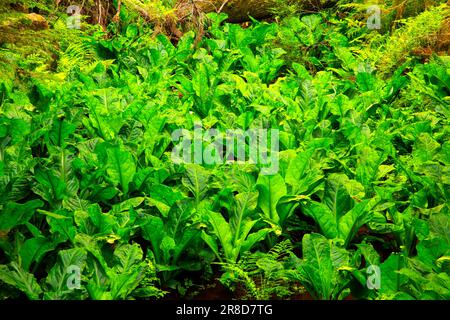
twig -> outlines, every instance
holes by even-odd
[[[217,13],[221,13],[221,12],[225,6],[229,1],[230,0],[225,0],[222,4],[218,11],[217,12]]]

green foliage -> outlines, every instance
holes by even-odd
[[[221,281],[226,285],[235,289],[238,285],[242,285],[246,291],[245,299],[268,300],[272,298],[286,298],[294,294],[303,293],[302,289],[296,286],[291,279],[289,273],[294,267],[297,259],[292,251],[292,246],[289,241],[283,241],[274,246],[271,250],[266,253],[258,252],[244,255],[237,264],[225,264],[224,267],[226,271],[221,277]]]
[[[425,11],[416,17],[410,19],[405,22],[405,26],[393,33],[381,50],[374,51],[374,55],[378,55],[379,63],[379,68],[381,72],[392,72],[400,65],[408,61],[404,58],[409,56],[413,50],[435,46],[440,40],[438,34],[443,25],[445,19],[449,16],[450,10],[446,4],[438,7]]]
[[[34,0],[4,0],[0,6],[0,14],[2,11],[6,12],[10,12],[11,10],[11,6],[15,5],[17,7],[25,9],[38,9],[39,11],[47,13],[53,11],[55,3],[51,0],[42,0],[38,1]]]
[[[287,298],[305,290],[315,299],[344,299],[350,295],[364,299],[449,299],[448,271],[449,243],[448,225],[450,189],[449,58],[434,56],[426,63],[410,57],[411,39],[396,46],[391,41],[414,32],[425,37],[440,27],[447,9],[444,5],[422,13],[393,34],[391,40],[368,33],[362,20],[342,19],[332,10],[286,18],[278,23],[253,21],[249,28],[227,23],[224,14],[210,14],[203,39],[188,31],[175,45],[165,35],[151,36],[148,28],[130,17],[110,26],[107,33],[95,28],[56,35],[63,28],[55,22],[39,41],[62,44],[54,58],[55,65],[17,49],[33,33],[29,32],[14,45],[10,40],[1,50],[1,60],[12,63],[8,75],[0,81],[0,286],[2,297],[40,299],[140,299],[157,298],[192,281],[209,281],[218,272],[226,285],[245,288],[244,298]],[[171,156],[176,144],[170,136],[178,129],[193,131],[199,122],[222,133],[230,129],[279,129],[279,169],[276,174],[264,175],[262,163],[176,164]],[[370,291],[366,284],[370,266],[380,266],[382,287]],[[254,146],[247,139],[241,143],[247,156]],[[211,141],[204,137],[197,142],[206,148]],[[419,23],[432,17],[436,20],[419,28]],[[371,52],[384,52],[389,49],[391,53],[370,57]],[[386,44],[378,49],[373,47],[377,40]],[[400,56],[405,56],[406,65],[397,64]]]
[[[211,226],[211,228],[217,240],[206,233],[202,233],[202,237],[221,261],[222,261],[221,255],[218,250],[218,242],[224,251],[224,261],[228,263],[236,263],[240,254],[251,250],[258,242],[263,240],[271,232],[271,228],[263,228],[257,231],[251,232],[258,220],[251,217],[252,212],[256,209],[257,201],[257,193],[239,193],[234,198],[234,204],[231,209],[229,222],[219,213],[208,210],[205,215],[205,219]]]
[[[348,287],[350,280],[351,261],[349,252],[344,249],[339,247],[331,240],[329,240],[319,234],[312,233],[304,236],[302,243],[303,259],[299,262],[296,270],[290,275],[300,281],[314,298],[324,300],[333,300],[345,298],[349,293]]]

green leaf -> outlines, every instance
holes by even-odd
[[[278,202],[281,198],[287,194],[287,191],[285,183],[281,175],[278,174],[273,176],[260,175],[257,182],[257,188],[259,192],[258,205],[263,212],[265,217],[276,223],[277,223],[281,220],[277,211],[277,206]]]
[[[237,258],[237,254],[234,247],[233,242],[233,237],[234,233],[232,231],[230,226],[222,215],[219,213],[211,211],[207,211],[206,217],[213,229],[213,231],[218,240],[221,245],[225,255],[226,260],[230,262],[235,262]],[[211,244],[207,242],[208,246]]]
[[[192,82],[193,88],[195,93],[198,98],[196,111],[202,116],[205,117],[208,115],[209,111],[212,107],[213,92],[212,79],[212,75],[210,71],[210,67],[202,62],[197,64],[197,67],[192,77]]]
[[[430,238],[432,239],[427,239],[420,242],[417,246],[417,252],[418,256],[421,261],[429,266],[434,267],[436,266],[436,261],[443,256],[450,253],[450,246],[444,239],[440,238]]]
[[[73,242],[77,231],[74,223],[73,219],[66,210],[57,210],[55,213],[43,210],[38,210],[38,212],[46,215],[46,220],[50,227],[51,234],[58,234],[65,240],[69,240]]]
[[[325,300],[342,298],[340,294],[348,284],[347,276],[341,275],[341,269],[351,269],[349,263],[349,253],[344,249],[336,247],[332,242],[321,235],[312,233],[314,234],[307,234],[303,237],[302,244],[303,258],[298,268],[298,273],[294,274],[307,289],[312,296],[318,299],[325,299]]]
[[[177,52],[176,56],[178,60],[179,61],[183,61],[191,55],[194,44],[195,38],[195,33],[192,31],[188,31],[190,32],[185,33],[181,39],[179,41],[177,45]]]
[[[403,268],[404,264],[404,259],[401,255],[397,254],[391,254],[388,259],[384,261],[380,267],[381,273],[381,284],[380,293],[396,293],[400,291],[402,286],[404,285],[406,280],[404,276],[399,274],[398,271]]]
[[[342,174],[331,174],[327,179],[325,186],[325,195],[323,201],[330,209],[336,217],[338,219],[346,213],[352,208],[354,201],[352,198],[360,199],[364,197],[364,188],[361,184],[354,180],[350,180],[346,175]]]
[[[88,214],[90,222],[92,222],[92,225],[96,227],[95,231],[101,234],[108,234],[112,233],[115,228],[118,224],[117,219],[113,216],[109,214],[102,212],[100,206],[97,204],[92,204],[88,209]]]
[[[174,189],[164,185],[159,184],[157,185],[153,185],[150,189],[150,198],[147,199],[147,202],[151,205],[156,206],[163,216],[166,217],[168,216],[169,212],[176,202],[183,199],[183,195],[179,192],[174,190]]]
[[[137,288],[139,284],[142,279],[143,272],[142,271],[144,267],[142,264],[137,268],[134,268],[123,274],[115,274],[110,276],[111,280],[111,290],[110,292],[111,300],[124,299],[131,295],[133,291]]]
[[[356,205],[339,220],[338,228],[339,232],[339,237],[345,241],[344,246],[347,247],[360,228],[365,224],[371,221],[372,216],[372,212],[370,212],[371,207],[369,204],[369,200],[364,200]]]
[[[169,261],[171,256],[171,252],[176,248],[176,244],[173,238],[169,237],[170,236],[165,236],[162,240],[160,246],[164,259],[164,261]]]
[[[98,267],[103,269],[104,270],[108,270],[108,266],[107,263],[104,258],[100,248],[96,240],[96,239],[91,236],[82,233],[78,233],[75,238],[75,246],[83,248],[87,251],[95,258],[95,262],[94,267],[97,268],[97,264],[98,262]],[[99,269],[96,273],[100,272],[100,270]]]
[[[201,200],[208,189],[208,183],[210,179],[210,175],[208,171],[199,165],[190,164],[186,166],[186,172],[185,176],[183,176],[182,180],[182,184],[191,191],[194,196],[196,200],[197,206]]]
[[[201,237],[205,242],[208,245],[219,260],[222,261],[221,255],[220,255],[217,242],[215,238],[208,234],[204,231],[202,231]]]
[[[42,292],[41,288],[38,284],[35,278],[32,274],[28,273],[21,268],[16,262],[12,262],[8,265],[0,265],[0,280],[10,285],[26,294],[29,299],[34,300],[38,300]]]
[[[120,273],[126,273],[138,264],[140,264],[143,260],[143,253],[141,248],[138,244],[134,243],[135,244],[125,244],[118,247],[114,252],[114,256],[119,264],[116,264],[114,268],[115,272]]]
[[[129,184],[133,179],[134,175],[136,171],[136,167],[134,159],[131,153],[118,146],[113,146],[108,148],[107,149],[108,160],[106,172],[111,180],[116,186],[120,185],[123,191],[126,195],[128,192]]]
[[[112,206],[112,212],[115,213],[121,213],[121,212],[130,210],[131,208],[135,208],[140,206],[145,199],[144,197],[134,197],[136,198],[131,198],[124,201],[118,204]]]
[[[111,293],[108,291],[110,286],[110,280],[107,274],[107,266],[102,267],[101,263],[96,259],[92,256],[88,256],[87,263],[87,270],[89,270],[89,279],[86,288],[88,292],[91,299],[98,300],[111,300],[112,298]]]
[[[361,244],[357,244],[358,251],[364,256],[365,262],[366,267],[372,265],[380,265],[381,261],[380,260],[380,256],[373,246],[371,244],[363,243]]]
[[[436,142],[430,134],[426,133],[421,133],[417,139],[415,143],[415,147],[413,152],[413,156],[421,162],[432,161],[434,156],[437,152],[440,147],[440,144]]]
[[[357,74],[356,78],[356,82],[359,88],[362,92],[372,91],[376,89],[376,78],[372,74],[365,72],[361,72]]]
[[[132,39],[136,37],[138,34],[138,27],[134,24],[129,24],[126,29],[126,36],[128,39]]]
[[[446,241],[447,244],[450,245],[450,218],[447,214],[441,213],[443,214],[437,214],[430,217],[429,222],[430,229],[431,233],[432,233],[438,237]]]
[[[304,213],[315,220],[319,226],[322,232],[327,238],[332,239],[338,237],[338,227],[337,223],[336,218],[331,210],[327,206],[322,203],[317,202],[313,201],[314,202],[309,202],[301,206]]]
[[[161,253],[161,248],[160,246],[162,241],[166,234],[164,227],[164,223],[162,219],[154,216],[150,216],[145,218],[145,223],[141,226],[142,230],[142,234],[145,239],[151,242],[152,248],[156,258],[158,264],[162,264],[163,257]]]
[[[279,224],[282,228],[283,227],[288,218],[292,216],[295,210],[299,205],[299,202],[297,196],[285,196],[280,198],[277,204],[277,212],[279,216]]]
[[[85,250],[81,248],[75,248],[71,249],[58,251],[58,261],[49,272],[45,282],[48,286],[48,290],[46,290],[46,294],[50,294],[53,299],[71,298],[72,289],[68,287],[69,278],[73,275],[70,268],[75,267],[79,268],[81,274],[86,264],[87,254]]]
[[[64,182],[57,175],[55,171],[51,170],[37,170],[34,177],[38,183],[33,189],[34,192],[39,195],[45,200],[49,202],[54,206],[60,202],[65,198],[66,194],[66,186]]]
[[[39,264],[44,257],[46,253],[51,251],[55,249],[57,243],[51,242],[41,235],[40,237],[30,239],[26,240],[20,248],[19,253],[20,255],[22,268],[25,270],[29,270],[32,263],[35,262]]]
[[[291,194],[294,195],[302,194],[306,194],[310,188],[323,178],[321,172],[316,168],[312,168],[310,162],[312,156],[314,152],[314,149],[308,149],[307,151],[298,153],[296,157],[290,163],[287,170],[285,180],[292,188]]]
[[[258,242],[262,241],[266,238],[268,234],[272,232],[274,230],[267,228],[265,228],[257,231],[248,235],[244,241],[242,242],[241,251],[244,252],[250,251]]]
[[[0,231],[8,231],[15,227],[19,225],[24,224],[33,216],[37,208],[43,207],[44,203],[39,200],[33,200],[27,202],[23,204],[17,204],[12,202],[8,202],[4,208],[0,212]]]
[[[74,124],[69,123],[63,119],[55,119],[52,127],[48,134],[49,142],[54,146],[61,147],[65,147],[67,143],[66,140],[71,134],[75,131],[76,127]]]
[[[254,192],[243,192],[238,194],[234,198],[235,200],[234,213],[233,217],[230,219],[230,223],[232,226],[236,236],[235,241],[241,236],[240,231],[241,233],[241,226],[244,221],[250,214],[250,213],[256,209],[258,197],[258,193]]]

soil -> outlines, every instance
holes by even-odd
[[[166,290],[170,292],[162,300],[178,300],[182,299],[195,300],[207,300],[205,301],[214,300],[227,300],[238,299],[237,295],[221,284],[219,280],[215,279],[208,284],[203,286],[201,289],[189,289],[185,296],[181,296],[177,291],[171,290]]]
[[[222,285],[218,280],[215,280],[215,281],[193,298],[193,300],[227,300],[236,299],[236,295],[227,288]]]

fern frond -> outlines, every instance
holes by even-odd
[[[288,239],[277,244],[267,253],[258,252],[251,254],[250,253],[244,254],[237,264],[222,264],[223,267],[231,276],[226,279],[239,283],[245,288],[248,298],[263,300],[271,299],[273,296],[282,297],[288,296],[292,294],[291,285],[291,281],[288,275],[288,271],[286,268],[286,264],[293,255],[293,245]]]
[[[58,71],[66,73],[75,68],[85,69],[86,68],[88,69],[98,62],[98,57],[96,52],[92,45],[86,42],[82,41],[74,41],[65,50],[60,57],[58,64]]]

